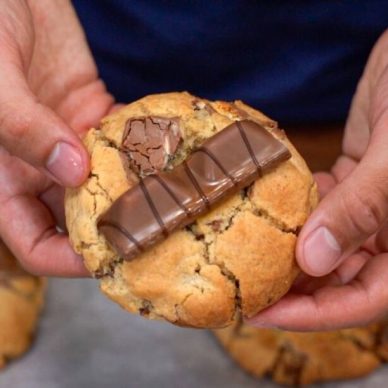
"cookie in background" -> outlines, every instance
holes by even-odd
[[[225,350],[244,370],[257,377],[268,377],[277,383],[295,386],[327,381],[350,379],[364,376],[375,370],[383,363],[388,362],[388,322],[382,322],[361,328],[347,329],[329,332],[298,333],[269,329],[257,329],[239,321],[226,328],[212,331]]]
[[[34,337],[43,303],[45,284],[45,280],[34,276],[23,270],[5,244],[0,239],[0,368],[4,367],[8,361],[20,356],[28,350]]]

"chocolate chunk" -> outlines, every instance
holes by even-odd
[[[245,120],[235,122],[205,141],[199,149],[191,154],[188,159],[171,171],[148,176],[119,197],[98,221],[98,228],[112,246],[123,258],[130,260],[147,248],[167,237],[170,233],[191,223],[194,219],[208,210],[221,199],[236,192],[251,183],[276,165],[288,159],[291,155],[287,148],[262,127],[253,121]]]
[[[166,168],[169,158],[174,155],[182,139],[177,118],[146,117],[142,118],[131,119],[127,121],[123,137],[122,144],[123,151],[128,155],[131,166],[139,175],[144,176],[160,171]]]

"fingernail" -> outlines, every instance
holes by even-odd
[[[46,168],[57,180],[65,186],[76,186],[81,184],[85,173],[80,152],[76,148],[69,144],[64,142],[58,142],[55,146],[46,162]]]
[[[341,257],[341,250],[340,246],[335,238],[331,233],[327,227],[319,227],[308,236],[305,242],[303,251],[305,264],[311,275],[322,276],[330,272]]]

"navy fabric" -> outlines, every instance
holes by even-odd
[[[128,102],[150,93],[177,90],[186,90],[203,97],[228,100],[241,99],[261,109],[284,123],[311,122],[328,122],[342,120],[346,117],[352,95],[373,44],[388,25],[388,1],[364,0],[355,1],[313,0],[268,1],[238,0],[221,1],[197,0],[193,1],[173,0],[74,0],[74,4],[86,33],[102,77],[115,97],[120,101]]]

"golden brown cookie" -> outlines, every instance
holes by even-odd
[[[388,351],[388,326],[386,322],[363,328],[349,329],[330,332],[304,333],[297,333],[266,329],[258,329],[236,321],[234,324],[226,328],[213,331],[219,341],[234,360],[246,371],[258,377],[270,377],[277,383],[291,385],[300,385],[332,380],[347,379],[360,377],[373,371],[383,362],[387,361]]]
[[[29,348],[37,325],[39,314],[43,304],[44,280],[33,276],[21,269],[7,247],[0,240],[0,369],[4,366],[8,360],[12,359],[21,355]]]
[[[249,317],[276,301],[287,292],[298,272],[294,255],[296,235],[317,202],[317,190],[311,174],[303,160],[274,121],[239,101],[231,103],[221,101],[211,102],[183,92],[148,96],[125,107],[102,120],[99,127],[89,131],[84,141],[91,156],[91,173],[89,179],[79,188],[67,190],[65,201],[66,220],[71,242],[75,250],[84,257],[86,266],[95,277],[100,278],[102,291],[127,310],[151,318],[159,318],[182,326],[203,327],[223,327],[232,322],[238,310]],[[108,210],[118,197],[138,182],[138,176],[162,169],[169,169],[179,164],[208,138],[234,122],[247,119],[258,123],[289,148],[292,157],[258,179],[249,187],[228,198],[187,227],[173,233],[164,241],[150,248],[133,260],[125,262],[108,243],[97,227],[98,218]],[[169,123],[170,131],[155,136],[134,125],[129,134],[128,127],[134,121],[144,122],[151,119],[162,129]],[[124,155],[121,151],[124,144],[130,150]]]

